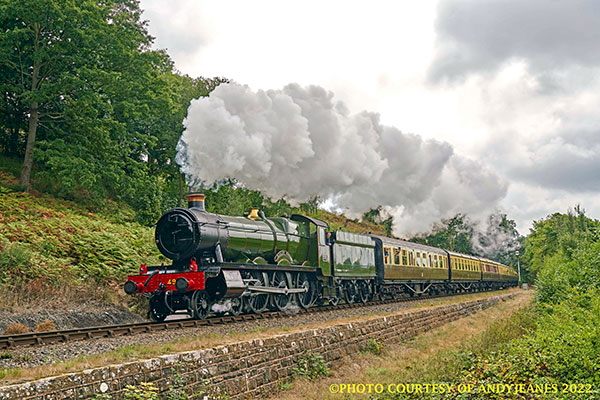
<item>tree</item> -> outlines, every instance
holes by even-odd
[[[431,233],[427,235],[414,237],[411,241],[465,254],[472,254],[473,251],[471,242],[473,235],[473,228],[465,215],[459,213],[450,219],[442,220],[441,223],[435,225]]]
[[[0,24],[3,33],[0,37],[0,63],[3,78],[2,85],[8,98],[14,99],[16,109],[26,109],[28,124],[27,140],[20,180],[21,186],[28,188],[33,164],[34,150],[39,127],[49,121],[58,122],[65,118],[65,109],[74,102],[83,101],[85,105],[93,108],[98,103],[99,95],[90,84],[91,79],[117,72],[109,69],[115,64],[112,58],[121,54],[121,46],[134,43],[137,48],[147,47],[151,40],[139,18],[137,2],[133,0],[84,1],[66,0],[0,0]]]
[[[523,257],[524,261],[536,272],[540,271],[549,266],[567,263],[573,259],[573,253],[585,243],[593,243],[599,241],[600,225],[599,220],[593,220],[585,216],[585,211],[578,205],[572,210],[568,210],[566,214],[555,213],[541,220],[533,222],[533,227],[523,244],[525,251]]]

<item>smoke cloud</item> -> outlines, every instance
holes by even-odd
[[[506,194],[507,184],[488,168],[480,163],[455,154],[450,144],[433,140],[424,140],[420,137],[380,123],[378,114],[370,112],[351,114],[343,102],[337,101],[332,93],[318,86],[303,87],[292,83],[279,90],[255,91],[238,83],[221,84],[207,97],[192,101],[185,124],[186,128],[179,142],[177,161],[190,182],[214,183],[227,178],[234,178],[248,188],[258,190],[272,198],[285,198],[293,204],[305,201],[315,196],[331,200],[351,216],[357,216],[371,208],[382,206],[387,213],[394,216],[396,234],[402,236],[429,230],[433,223],[462,211],[476,218],[489,214]]]
[[[471,242],[475,253],[487,257],[498,260],[503,255],[512,255],[515,251],[520,249],[521,246],[519,233],[516,229],[516,224],[512,221],[505,220],[506,215],[498,211],[489,216],[486,222],[477,221],[472,224],[473,234]]]

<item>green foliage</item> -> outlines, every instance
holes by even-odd
[[[278,391],[286,391],[291,389],[292,385],[290,382],[280,381],[278,383]]]
[[[554,265],[571,261],[573,257],[573,253],[585,243],[597,242],[600,231],[600,222],[586,217],[585,212],[581,207],[577,206],[572,210],[568,210],[567,214],[555,213],[540,221],[534,221],[531,231],[524,243],[525,252],[522,259],[535,271],[541,271],[549,262]]]
[[[177,73],[168,55],[163,50],[151,50],[152,39],[142,18],[138,0],[87,1],[61,0],[0,0],[0,22],[4,32],[0,39],[0,87],[5,95],[0,100],[0,152],[12,156],[23,156],[27,135],[36,130],[34,188],[72,200],[98,206],[107,198],[127,203],[134,210],[139,221],[148,224],[153,223],[163,210],[176,204],[183,190],[181,175],[175,162],[176,144],[183,130],[183,122],[191,100],[206,95],[225,79],[190,78]]]
[[[159,400],[158,390],[153,383],[141,383],[137,386],[127,385],[123,391],[123,400]]]
[[[304,352],[298,359],[295,367],[292,368],[292,371],[295,376],[300,376],[310,380],[316,379],[322,376],[325,376],[329,374],[329,372],[322,356],[317,354],[308,353]]]
[[[565,214],[556,213],[543,220],[534,222],[534,226],[524,243],[525,251],[524,258],[533,270],[537,272],[537,297],[541,304],[551,303],[556,305],[568,298],[571,292],[584,292],[591,288],[600,288],[600,244],[598,234],[600,230],[600,222],[586,217],[584,211],[577,205],[574,210],[570,210]]]
[[[0,194],[0,288],[7,291],[23,288],[41,293],[50,287],[58,288],[68,286],[84,292],[91,287],[105,287],[111,284],[121,284],[127,273],[135,273],[141,263],[160,263],[153,239],[153,231],[134,222],[122,222],[133,217],[124,210],[113,213],[109,207],[110,215],[91,213],[84,208],[65,201],[59,201],[49,196],[38,197],[18,192]],[[18,290],[23,295],[27,290]]]
[[[381,206],[370,210],[363,214],[362,221],[366,221],[383,226],[383,234],[389,237],[393,237],[392,231],[393,221],[393,217],[388,215],[387,218],[383,215],[383,210]]]
[[[108,394],[95,394],[92,400],[111,400],[112,398],[113,397]]]
[[[369,339],[366,346],[366,351],[367,351],[375,355],[381,355],[385,349],[385,345],[381,342],[374,338],[369,338]]]
[[[472,254],[473,252],[471,241],[473,236],[473,229],[465,215],[458,214],[452,218],[444,220],[433,228],[433,233],[422,237],[416,237],[410,240],[415,242],[466,254]]]
[[[535,222],[531,233],[525,240],[525,260],[537,273],[536,303],[531,309],[518,313],[508,321],[501,321],[490,326],[487,331],[460,351],[443,355],[441,361],[424,368],[415,367],[412,377],[417,377],[417,381],[457,383],[470,383],[477,387],[490,384],[514,385],[522,384],[530,394],[500,393],[474,393],[469,395],[457,393],[430,398],[453,398],[520,399],[531,398],[586,399],[597,398],[597,391],[600,384],[600,283],[600,241],[598,235],[599,221],[587,218],[579,206],[573,211],[569,211],[565,214],[556,213],[543,220]],[[530,393],[544,386],[546,393]]]
[[[21,369],[17,368],[1,368],[0,371],[0,379],[11,378],[18,378],[22,373]]]

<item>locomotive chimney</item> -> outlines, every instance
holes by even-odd
[[[202,210],[200,211],[205,211],[205,204],[204,206],[205,195],[201,193],[190,193],[185,196],[185,198],[188,202],[188,208],[194,208]]]

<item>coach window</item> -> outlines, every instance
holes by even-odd
[[[404,265],[408,265],[408,260],[407,251],[408,250],[404,249],[402,251],[402,264]]]
[[[417,266],[421,267],[421,257],[420,252],[417,252],[416,255],[416,260]]]
[[[384,264],[390,264],[390,248],[386,247],[384,247]]]
[[[394,263],[395,265],[399,265],[400,263],[400,248],[394,248]]]

